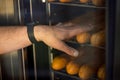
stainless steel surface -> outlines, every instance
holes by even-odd
[[[2,80],[2,75],[1,66],[1,62],[0,64],[0,80]]]
[[[37,68],[36,59],[36,55],[35,44],[33,44],[33,58],[34,66],[34,70],[35,80],[37,80]]]
[[[21,21],[20,6],[20,1],[18,0],[0,0],[0,25],[4,25],[13,24],[19,24],[20,22],[18,21]]]
[[[22,66],[23,70],[22,68],[23,72],[23,79],[26,80],[26,76],[25,63],[25,58],[26,50],[24,49],[22,49]]]
[[[14,16],[14,4],[13,0],[0,0],[0,15],[5,16],[8,18],[8,17],[13,16]]]
[[[115,36],[116,34],[115,39],[115,50],[114,63],[114,71],[113,80],[120,80],[120,34],[119,36],[120,32],[120,8],[119,10],[120,6],[120,0],[117,0],[116,4],[117,2],[116,9],[116,23]]]
[[[21,13],[20,1],[21,0],[18,0],[18,4],[17,2],[18,6],[18,13],[19,19],[19,23],[22,24],[22,20]]]
[[[32,9],[33,3],[32,5],[32,0],[30,0],[30,11],[31,21],[33,21],[33,9],[32,11],[33,7]]]

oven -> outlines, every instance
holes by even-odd
[[[81,34],[75,36],[71,39],[65,41],[66,44],[74,48],[78,49],[81,54],[82,52],[82,57],[80,56],[76,58],[70,56],[65,53],[55,49],[48,46],[42,42],[39,42],[25,48],[7,53],[9,54],[0,55],[0,80],[81,80],[85,79],[92,80],[102,80],[102,79],[98,76],[101,74],[104,78],[103,80],[120,80],[119,74],[120,66],[119,60],[120,54],[119,55],[120,49],[119,50],[120,46],[119,47],[120,41],[119,36],[120,30],[119,32],[120,10],[119,11],[120,4],[119,6],[120,2],[119,0],[85,0],[0,0],[0,25],[24,25],[27,23],[35,21],[39,21],[39,24],[49,25],[49,26],[53,25],[57,25],[58,27],[66,22],[72,21],[73,22],[82,26],[89,26],[89,24],[96,27],[96,28],[84,34],[84,32],[82,37],[80,37]],[[94,1],[103,1],[103,3],[98,3]],[[98,37],[98,43],[101,42],[100,44],[97,44],[97,39]],[[101,68],[101,66],[103,71],[99,72]],[[59,61],[62,60],[62,62]]]

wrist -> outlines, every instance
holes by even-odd
[[[34,27],[34,35],[36,39],[39,43],[40,40],[41,42],[44,36],[44,34],[46,30],[44,29],[44,25],[37,25],[35,26]]]
[[[29,40],[31,43],[37,43],[38,41],[36,38],[34,32],[35,34],[34,30],[35,32],[34,28],[36,24],[33,22],[32,23],[28,23],[27,26],[27,32]]]
[[[39,33],[41,32],[39,32],[40,30],[38,25],[36,26],[34,26],[34,35],[36,39],[38,42],[41,41]]]

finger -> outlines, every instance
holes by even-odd
[[[92,28],[93,27],[84,27],[73,25],[70,27],[71,26],[65,27],[58,27],[54,26],[53,29],[55,31],[56,35],[58,35],[57,37],[62,40],[72,38],[70,37],[76,36],[76,35],[81,33],[84,32],[90,31]],[[71,23],[67,24],[70,25],[71,25]],[[59,35],[60,33],[62,35]]]
[[[76,57],[77,57],[79,53],[78,52],[76,49],[70,47],[63,42],[58,39],[54,38],[54,39],[47,41],[45,41],[46,44],[54,48],[64,52],[68,54],[69,55]]]

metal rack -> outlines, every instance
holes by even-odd
[[[46,1],[46,8],[47,12],[46,10],[48,17],[48,21],[49,25],[52,25],[51,15],[53,14],[51,10],[52,6],[50,5],[55,5],[66,6],[77,7],[81,7],[87,9],[87,8],[92,9],[98,9],[102,10],[100,9],[105,10],[106,9],[105,5],[104,7],[99,7],[94,5],[90,2],[85,4],[77,2],[64,3],[58,2],[60,1],[56,1],[50,2]],[[51,75],[52,80],[82,80],[76,75],[72,76],[68,74],[67,74],[65,70],[57,71],[53,70],[51,67],[51,65],[54,55],[56,55],[53,48],[53,51],[51,48],[50,50],[49,59],[50,63]],[[69,41],[68,43],[77,44],[77,46],[90,46],[93,47],[89,44],[85,44],[81,45],[83,44],[79,45],[77,42],[73,41]],[[94,76],[89,79],[92,80],[97,80],[99,79],[95,76],[97,75]],[[106,49],[103,47],[98,47],[98,48],[102,49]]]

